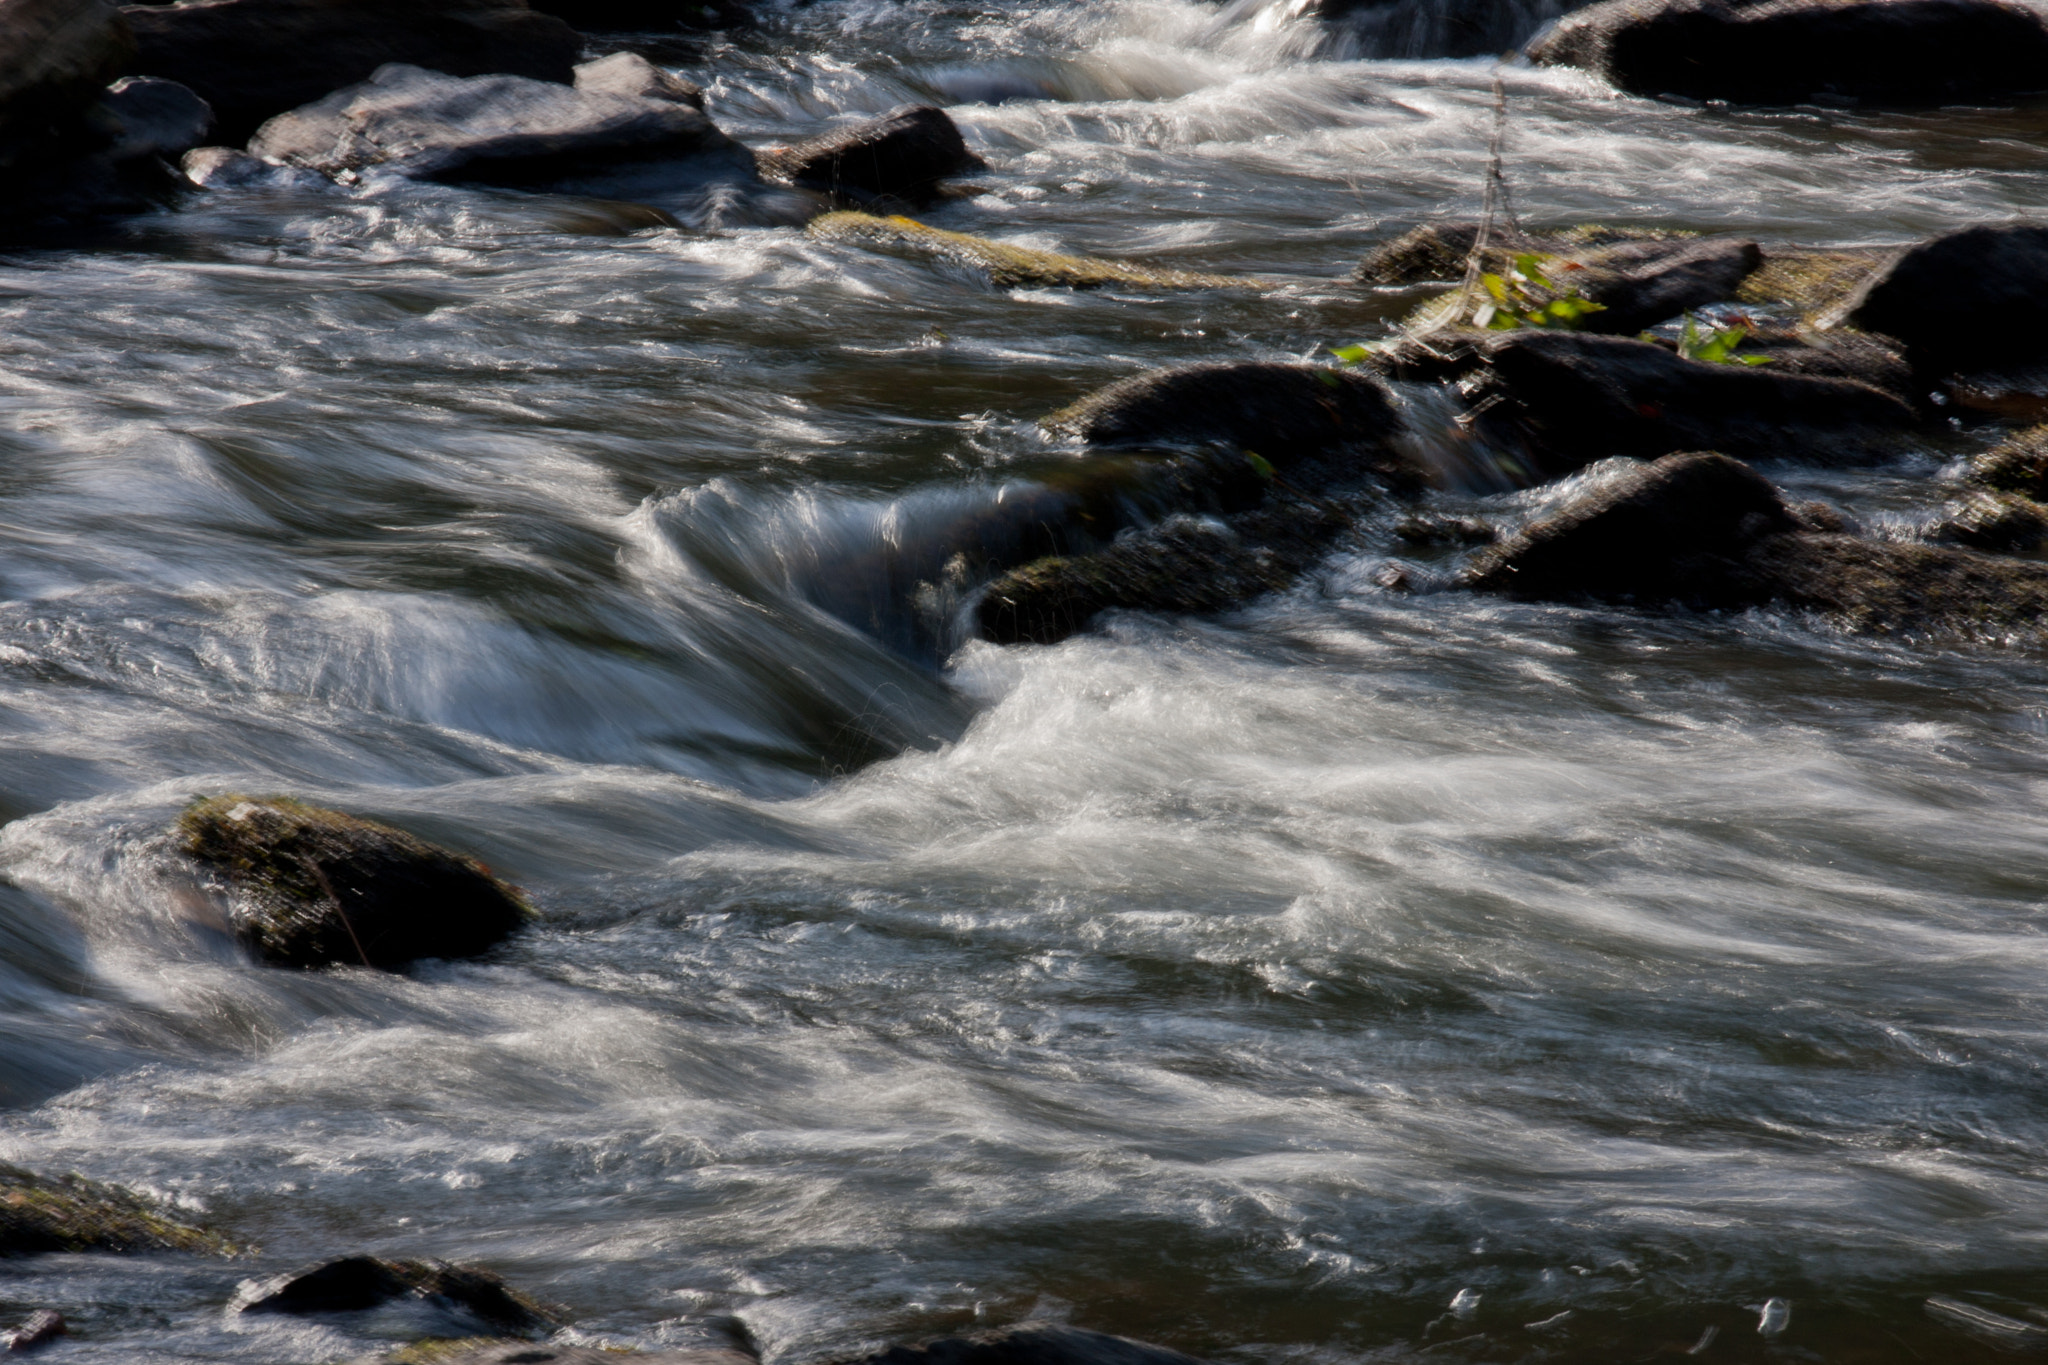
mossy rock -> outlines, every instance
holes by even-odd
[[[1480,225],[1471,222],[1427,223],[1370,251],[1352,275],[1363,284],[1397,287],[1461,280],[1477,240]],[[1556,255],[1632,243],[1674,241],[1695,238],[1698,234],[1685,231],[1586,224],[1538,234],[1519,233],[1497,226],[1482,257],[1482,270],[1503,273],[1518,254]]]
[[[461,958],[479,955],[527,923],[534,916],[519,894],[475,860],[443,850],[387,825],[281,797],[253,797],[231,794],[195,801],[177,822],[184,852],[224,878],[237,934],[261,959],[272,964],[308,968],[340,963],[390,968],[424,957]]]
[[[1884,249],[1820,250],[1774,249],[1766,253],[1762,265],[1745,279],[1735,295],[1736,302],[1760,306],[1790,306],[1810,321],[1824,318],[1839,310],[1892,254]]]
[[[1987,488],[2018,494],[2048,503],[2048,426],[2035,426],[2017,434],[1970,462],[1965,475],[1968,482]]]
[[[934,228],[904,216],[883,216],[847,211],[826,214],[814,220],[806,231],[815,238],[897,251],[964,266],[985,274],[995,288],[1065,287],[1078,289],[1121,288],[1142,290],[1261,289],[1273,287],[1270,282],[1253,277],[1223,276],[1035,250],[998,243],[985,238]]]
[[[108,1251],[112,1252],[175,1251],[224,1256],[236,1254],[238,1248],[218,1234],[174,1220],[159,1204],[127,1190],[74,1175],[51,1178],[0,1163],[0,1257],[53,1252]]]

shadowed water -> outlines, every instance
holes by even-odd
[[[1037,1313],[1239,1361],[1641,1359],[1713,1336],[1700,1359],[1969,1360],[1988,1350],[1921,1311],[1939,1293],[2019,1316],[2044,1304],[2048,845],[2048,660],[2020,643],[1856,640],[1795,616],[1669,617],[1382,591],[1391,509],[1294,591],[1216,621],[1123,616],[1057,648],[963,646],[948,557],[1009,527],[1073,457],[1033,421],[1095,385],[1177,360],[1284,358],[1378,334],[1415,299],[1344,278],[1365,248],[1431,215],[1474,213],[1492,120],[1489,63],[1368,59],[1308,22],[1166,2],[969,7],[852,0],[796,10],[685,65],[724,128],[756,146],[911,98],[943,100],[992,169],[929,220],[1019,244],[1278,280],[1249,294],[998,293],[963,273],[802,236],[775,195],[644,176],[626,188],[685,225],[615,236],[613,211],[568,197],[374,181],[352,190],[212,193],[80,242],[0,256],[0,1052],[0,1160],[126,1182],[174,1198],[262,1250],[242,1263],[67,1257],[0,1264],[0,1311],[61,1307],[78,1362],[340,1361],[422,1326],[414,1320],[240,1321],[222,1310],[241,1278],[355,1250],[479,1261],[574,1314],[576,1339],[655,1346],[737,1313],[777,1365]],[[1876,244],[2029,210],[2048,187],[2037,112],[1731,112],[1619,98],[1575,72],[1509,70],[1509,176],[1525,220],[1741,229],[1775,241]],[[542,924],[484,960],[395,974],[261,970],[185,918],[167,826],[194,794],[272,790],[377,816],[482,857],[533,896]],[[1770,472],[1873,519],[1910,517],[1969,434],[1872,473]],[[1521,515],[1556,494],[1447,491],[1442,506]],[[1756,1331],[1770,1297],[1793,1307],[1782,1337]]]

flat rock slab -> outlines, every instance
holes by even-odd
[[[268,121],[249,145],[260,158],[314,169],[330,176],[380,165],[415,177],[526,181],[581,170],[599,162],[722,154],[745,166],[746,153],[716,128],[698,108],[679,99],[582,89],[514,76],[457,78],[411,66],[381,67],[370,80]]]
[[[842,241],[887,251],[895,251],[968,268],[984,276],[997,289],[1060,287],[1083,289],[1122,288],[1146,291],[1271,288],[1270,282],[1241,276],[1224,276],[1022,248],[971,235],[934,228],[905,216],[880,216],[844,210],[823,215],[811,222],[806,232],[820,240]]]
[[[1534,330],[1503,333],[1477,346],[1480,363],[1473,397],[1480,430],[1492,440],[1526,451],[1540,475],[1554,476],[1615,454],[1650,458],[1684,450],[1715,449],[1745,458],[1797,459],[1819,464],[1849,465],[1890,457],[1899,435],[1918,421],[1912,407],[1896,395],[1857,381],[1733,364],[1713,364],[1683,359],[1670,350],[1639,340]]]
[[[1589,69],[1628,93],[1772,105],[1827,100],[1910,106],[1999,99],[2048,87],[2048,27],[2029,9],[1992,0],[1769,0],[1761,4],[1721,0],[1608,0],[1568,15],[1529,47],[1528,56],[1539,65],[1570,65]]]

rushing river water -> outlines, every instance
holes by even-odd
[[[1345,280],[1363,249],[1427,217],[1475,211],[1493,115],[1488,61],[1359,60],[1304,21],[1161,0],[972,4],[824,2],[680,60],[728,131],[757,145],[915,97],[945,102],[992,168],[930,221],[1023,243],[1280,280],[1255,295],[995,292],[957,271],[805,238],[773,195],[645,181],[631,188],[685,226],[605,236],[616,210],[556,196],[374,182],[349,190],[215,192],[79,242],[0,256],[0,987],[0,1160],[125,1182],[175,1199],[262,1250],[244,1262],[63,1256],[0,1265],[0,1313],[55,1305],[76,1325],[62,1361],[338,1361],[418,1323],[240,1321],[222,1311],[238,1280],[353,1250],[477,1261],[575,1314],[574,1339],[656,1345],[736,1314],[775,1363],[1040,1314],[1238,1361],[1641,1359],[1710,1341],[1701,1359],[1965,1360],[1986,1350],[1922,1314],[1935,1292],[2019,1314],[2048,1302],[2048,936],[2048,662],[2036,648],[1855,639],[1793,616],[1655,617],[1375,587],[1398,542],[1368,526],[1295,591],[1214,621],[1124,616],[1056,648],[963,646],[944,604],[914,591],[944,530],[1059,459],[1032,419],[1107,380],[1190,358],[1282,358],[1374,335],[1415,301]],[[2040,207],[2048,190],[2039,114],[1739,112],[1619,98],[1575,72],[1509,70],[1507,169],[1525,220],[1744,229],[1772,241],[1883,243]],[[302,974],[256,967],[181,927],[165,828],[193,794],[277,791],[381,817],[480,856],[532,893],[544,922],[480,962]],[[1773,475],[1903,527],[1953,447],[1878,472]],[[1447,491],[1444,506],[1516,511],[1547,495]],[[1791,1304],[1783,1335],[1758,1335],[1760,1303]]]

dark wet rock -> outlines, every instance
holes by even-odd
[[[219,147],[199,147],[185,154],[180,163],[181,172],[191,185],[208,189],[278,188],[313,188],[328,185],[326,178],[307,170],[264,160],[239,149]]]
[[[694,83],[655,65],[637,53],[622,51],[575,67],[574,83],[576,89],[585,93],[657,100],[686,104],[701,111],[706,107],[703,91]]]
[[[1466,587],[1548,600],[1581,596],[1651,601],[1680,600],[1700,607],[1757,600],[1739,564],[1745,549],[1764,538],[1800,529],[1774,487],[1747,466],[1718,453],[1671,455],[1603,482],[1476,556],[1462,577]]]
[[[1699,608],[1739,608],[1773,603],[1820,612],[1853,629],[1983,635],[2038,634],[2048,609],[2048,564],[1939,546],[1893,543],[1806,530],[1770,484],[1741,463],[1714,453],[1678,453],[1600,480],[1518,532],[1476,555],[1460,579],[1463,586],[1527,599],[1561,601],[1589,599]]]
[[[2038,551],[2048,537],[2048,507],[2018,493],[1978,491],[1949,506],[1928,538],[1990,552],[2024,553]]]
[[[476,861],[447,852],[386,825],[280,797],[252,798],[228,794],[195,802],[178,819],[183,851],[224,878],[238,934],[265,962],[307,969],[338,963],[392,968],[423,957],[462,958],[480,954],[524,925],[532,915],[519,896]]]
[[[533,11],[521,0],[188,0],[169,6],[129,5],[123,11],[136,36],[136,71],[181,82],[206,99],[218,118],[217,135],[229,143],[249,136],[266,119],[315,101],[342,87],[367,80],[390,62],[424,67],[453,76],[511,75],[551,82],[569,83],[583,40],[560,19]]]
[[[2048,426],[2038,426],[2018,433],[1971,461],[1965,472],[1966,481],[1983,487],[2017,493],[2033,499],[2048,501]]]
[[[1762,252],[1754,241],[1719,238],[1693,241],[1638,242],[1569,254],[1544,263],[1544,272],[1553,283],[1602,305],[1603,310],[1582,319],[1583,331],[1628,336],[1693,310],[1733,299],[1745,278],[1761,264]]]
[[[95,0],[0,0],[0,169],[37,167],[58,160],[92,138],[79,124],[80,117],[131,58],[131,41],[115,7]],[[15,181],[8,194],[19,197],[26,182]]]
[[[357,1255],[330,1261],[311,1268],[247,1287],[235,1300],[235,1310],[247,1314],[325,1314],[360,1311],[407,1299],[427,1301],[444,1310],[467,1314],[496,1332],[536,1332],[556,1324],[555,1316],[510,1288],[498,1276],[481,1269],[433,1261],[397,1260]]]
[[[792,145],[762,153],[760,160],[762,172],[770,177],[864,202],[882,196],[915,201],[929,196],[942,178],[985,168],[985,163],[968,148],[956,124],[943,110],[927,105],[905,105],[878,117],[838,126]]]
[[[2048,226],[2017,223],[1964,229],[1913,246],[1873,275],[1840,311],[1853,326],[1899,339],[1918,368],[1939,373],[1985,368],[2048,357],[2048,332],[2041,327],[2042,310],[2048,307]]]
[[[998,289],[1056,287],[1083,289],[1119,288],[1149,291],[1223,288],[1234,289],[1271,287],[1268,282],[1253,277],[1223,276],[1023,248],[968,234],[938,229],[901,215],[879,216],[850,210],[823,214],[807,225],[807,233],[822,240],[845,241],[969,268]]]
[[[1568,15],[1527,49],[1536,64],[1581,66],[1629,93],[1756,104],[1850,101],[1906,106],[1997,100],[2048,87],[2048,28],[2030,9],[1993,0],[1690,0],[1608,0]]]
[[[73,1175],[49,1178],[0,1163],[0,1257],[53,1252],[111,1251],[120,1252],[178,1251],[220,1255],[234,1254],[234,1246],[218,1235],[173,1219],[159,1204],[121,1188]]]
[[[1212,613],[1236,607],[1267,593],[1284,589],[1323,556],[1330,542],[1353,523],[1348,509],[1324,500],[1286,498],[1256,510],[1222,518],[1177,517],[1124,538],[1099,553],[1045,558],[1007,573],[990,583],[974,608],[978,635],[999,644],[1055,643],[1085,629],[1099,613],[1114,608],[1176,613]]]
[[[1909,403],[1919,403],[1926,398],[1901,348],[1880,336],[1843,330],[1819,332],[1766,328],[1756,330],[1741,343],[1737,354],[1766,357],[1774,374],[1850,380],[1879,389]]]
[[[1204,1365],[1197,1359],[1165,1347],[1068,1326],[1027,1324],[1016,1327],[933,1341],[918,1347],[898,1346],[837,1365]]]
[[[734,27],[748,23],[754,18],[755,0],[718,0],[712,4],[702,0],[536,0],[533,9],[560,18],[581,32],[673,33],[677,30],[703,30]]]
[[[417,1343],[378,1359],[375,1365],[757,1365],[758,1357],[743,1351],[709,1348],[645,1352],[536,1343],[522,1340],[490,1341],[460,1340]]]
[[[268,121],[249,145],[253,155],[336,175],[379,165],[411,176],[502,183],[529,183],[588,170],[595,165],[704,156],[731,161],[734,174],[752,174],[747,152],[722,134],[697,108],[679,99],[596,92],[515,76],[457,78],[411,66],[381,67],[371,79]]]
[[[175,82],[152,77],[125,77],[108,88],[93,113],[108,139],[107,156],[117,161],[148,157],[174,157],[202,144],[213,124],[213,111],[195,92]]]
[[[1385,452],[1403,427],[1387,390],[1377,378],[1363,371],[1301,364],[1217,362],[1150,371],[1112,384],[1041,420],[1045,429],[1099,446],[1140,448],[1216,446],[1255,453],[1286,474],[1299,462],[1348,453],[1363,454],[1368,466]]]
[[[1420,59],[1496,56],[1518,46],[1543,24],[1570,7],[1567,0],[1316,0],[1307,9],[1341,30],[1355,34],[1364,53],[1376,57]]]
[[[1716,449],[1745,458],[1799,459],[1824,464],[1851,464],[1890,454],[1892,437],[1914,425],[1914,410],[1898,397],[1850,380],[1776,372],[1775,367],[1694,362],[1647,341],[1552,331],[1506,332],[1480,345],[1479,364],[1467,382],[1481,429],[1490,439],[1523,448],[1537,467],[1554,475],[1612,455],[1652,457],[1683,450]]]
[[[68,1326],[62,1315],[54,1310],[43,1309],[32,1313],[22,1325],[0,1338],[0,1350],[19,1353],[31,1351],[68,1333]]]

